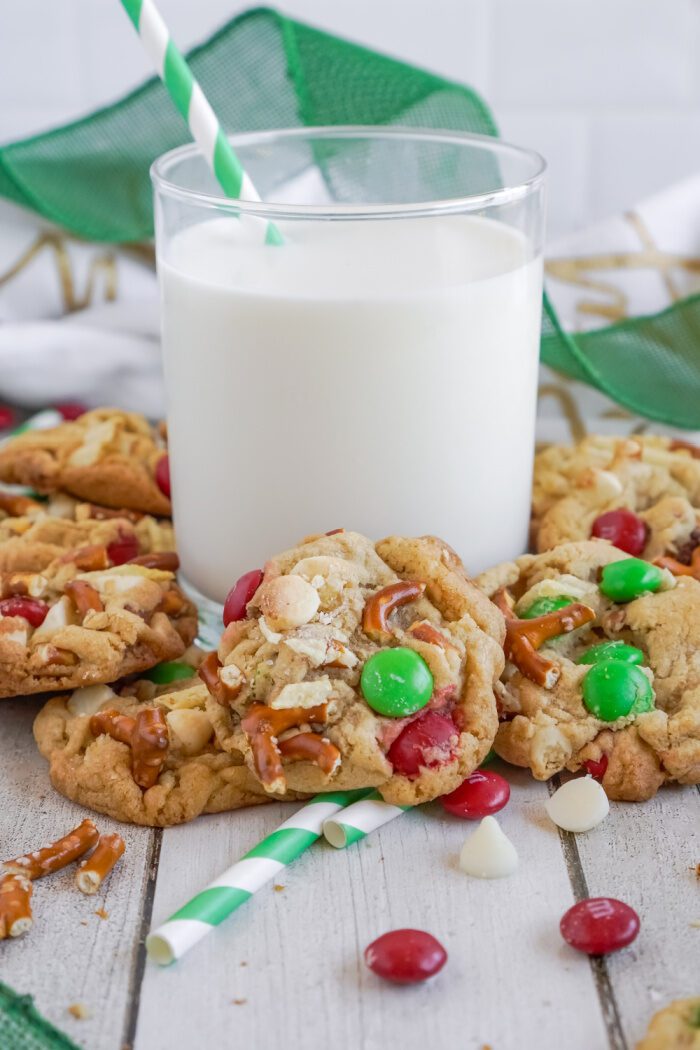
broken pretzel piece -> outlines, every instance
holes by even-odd
[[[243,674],[233,665],[224,666],[219,659],[216,651],[212,651],[206,657],[197,670],[198,675],[204,683],[211,696],[221,705],[226,706],[237,697],[245,681]]]
[[[146,568],[171,572],[175,572],[179,569],[180,563],[179,556],[174,552],[165,552],[161,551],[140,555],[130,559],[127,564],[134,565],[139,565]]]
[[[104,880],[114,867],[125,851],[125,844],[123,838],[116,833],[101,835],[92,854],[79,865],[76,875],[76,883],[80,891],[88,896],[96,894]]]
[[[98,841],[98,831],[92,819],[87,819],[65,836],[44,848],[4,862],[0,866],[0,871],[21,876],[30,880],[38,879],[62,869],[85,854]]]
[[[690,564],[685,564],[670,556],[662,556],[655,559],[654,564],[663,569],[667,569],[675,576],[688,576],[700,581],[700,545],[693,550],[691,557]]]
[[[72,580],[67,583],[64,588],[64,592],[71,598],[79,614],[85,616],[87,612],[93,610],[99,612],[104,611],[104,606],[97,590],[84,580]]]
[[[94,737],[105,734],[130,747],[132,755],[132,773],[135,783],[144,790],[153,786],[158,779],[169,748],[169,732],[163,712],[158,708],[148,708],[139,712],[135,718],[110,710],[96,713],[90,720],[90,730]]]
[[[428,620],[421,620],[413,623],[408,629],[407,633],[417,640],[432,644],[444,650],[449,649],[457,650],[457,647]]]
[[[328,704],[324,703],[313,707],[300,707],[277,709],[261,704],[252,704],[240,725],[250,741],[256,774],[268,792],[285,792],[286,782],[282,764],[283,755],[292,760],[305,760],[315,762],[325,772],[332,773],[340,762],[340,752],[319,734],[301,733],[278,743],[278,738],[281,733],[308,723],[324,724],[328,715]],[[320,744],[312,745],[308,740],[298,741],[299,737],[314,737]]]
[[[392,633],[389,623],[389,617],[393,610],[418,598],[424,593],[426,585],[421,582],[400,580],[379,590],[368,599],[365,605],[362,618],[362,627],[364,632],[375,641],[382,644],[390,640]]]
[[[31,908],[32,885],[28,878],[19,874],[6,874],[0,881],[0,940],[10,937],[14,938],[29,931],[34,923]]]
[[[110,562],[107,547],[98,543],[70,550],[59,559],[62,564],[74,564],[78,570],[84,572],[101,570],[109,568]]]
[[[493,596],[493,601],[503,614],[506,621],[505,655],[530,680],[547,689],[553,688],[561,674],[559,667],[552,661],[539,654],[538,650],[543,643],[564,633],[568,633],[596,619],[594,610],[580,603],[574,603],[539,617],[528,619],[519,619],[514,613],[512,600],[506,588],[502,588]]]

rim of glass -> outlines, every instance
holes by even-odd
[[[202,152],[195,143],[189,143],[162,154],[151,164],[150,175],[155,188],[160,194],[204,207],[227,210],[268,218],[361,218],[406,217],[478,210],[521,200],[536,190],[544,181],[548,164],[538,152],[490,136],[396,125],[387,126],[338,125],[277,129],[236,134],[228,136],[233,148],[270,143],[276,139],[305,138],[311,139],[394,138],[439,142],[455,145],[470,145],[498,155],[529,159],[533,169],[529,177],[510,185],[482,193],[412,203],[344,204],[294,204],[237,200],[222,195],[193,190],[178,184],[169,177],[171,169],[183,159]]]

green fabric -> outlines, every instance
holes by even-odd
[[[192,68],[225,128],[239,131],[321,124],[396,124],[454,129],[495,136],[497,127],[487,106],[473,90],[319,31],[266,9],[254,9],[236,18],[188,56]],[[187,128],[157,77],[121,100],[73,124],[0,148],[0,194],[87,239],[111,242],[139,241],[152,236],[152,203],[148,168],[156,156],[189,140]],[[700,297],[693,297],[658,315],[635,319],[575,337],[562,332],[551,304],[545,298],[541,355],[545,364],[601,390],[633,412],[681,427],[700,428]],[[320,159],[330,187],[343,173],[330,156]],[[127,0],[132,18],[138,18],[139,0]]]
[[[0,981],[0,1049],[5,1050],[79,1050],[78,1046],[40,1015],[34,1006],[32,997],[28,995],[20,995]]]

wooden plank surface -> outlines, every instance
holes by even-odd
[[[284,890],[264,889],[176,965],[165,970],[147,964],[134,1050],[163,1050],[196,1045],[204,1029],[217,1043],[226,1031],[235,1031],[236,1041],[259,1050],[332,1046],[337,1050],[371,1050],[394,1047],[410,1050],[456,1045],[463,1049],[558,1046],[566,1035],[568,1050],[587,1050],[608,1044],[588,959],[569,951],[558,936],[558,917],[574,900],[556,829],[543,816],[547,789],[512,769],[513,798],[501,821],[520,852],[520,870],[512,878],[490,882],[470,879],[458,869],[457,858],[463,839],[474,826],[446,815],[439,806],[407,814],[358,845],[340,853],[319,844],[280,876]],[[153,918],[157,924],[282,820],[289,809],[276,804],[239,815],[205,818],[189,828],[164,833]],[[405,925],[427,929],[442,941],[450,954],[449,964],[436,981],[421,987],[395,988],[380,981],[365,968],[361,952],[378,934]]]
[[[121,1050],[133,990],[139,922],[152,830],[121,825],[103,816],[94,816],[100,831],[119,831],[127,842],[126,852],[102,893],[87,898],[74,886],[75,866],[35,883],[33,899],[34,926],[27,936],[0,942],[0,975],[16,992],[33,994],[38,1010],[87,1050]],[[3,816],[0,821],[0,855],[4,858],[42,847],[77,825],[87,814],[84,809],[62,798],[51,788],[44,759],[38,753],[31,734],[32,721],[41,704],[31,698],[0,703],[0,796]],[[66,1009],[72,1004],[82,1004],[91,1015],[82,1021],[74,1018]],[[94,913],[102,908],[108,917],[103,919]]]

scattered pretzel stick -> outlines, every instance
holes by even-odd
[[[596,619],[594,610],[580,603],[574,603],[539,617],[521,620],[515,615],[511,598],[506,589],[502,588],[493,597],[494,602],[504,615],[506,623],[505,655],[527,678],[547,689],[553,688],[561,674],[560,668],[552,661],[539,654],[537,650],[544,642],[564,633],[568,633]]]
[[[400,580],[379,590],[368,599],[364,608],[362,620],[362,628],[367,635],[377,642],[386,642],[391,636],[391,629],[388,622],[391,612],[398,607],[410,602],[421,596],[425,590],[426,583]]]
[[[33,924],[33,919],[31,907],[32,885],[28,878],[20,874],[6,874],[0,881],[0,939],[17,937],[29,931]]]
[[[286,779],[283,771],[281,746],[278,742],[279,735],[289,729],[308,723],[325,723],[329,711],[326,703],[308,708],[302,707],[275,709],[262,704],[253,704],[241,722],[241,727],[250,740],[255,770],[263,786],[269,791],[278,792],[286,790]],[[288,751],[292,750],[292,738],[284,743]]]
[[[92,854],[81,862],[76,873],[76,883],[79,890],[86,895],[92,895],[96,894],[104,880],[114,867],[125,851],[125,844],[123,838],[117,834],[106,834],[100,836]]]
[[[0,871],[22,876],[30,881],[55,873],[85,854],[98,841],[98,831],[92,819],[87,819],[66,835],[44,848],[4,862],[0,866]]]

